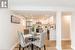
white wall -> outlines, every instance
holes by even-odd
[[[56,40],[56,30],[50,30],[50,32],[49,36],[50,40]]]
[[[72,48],[75,50],[75,12],[72,12],[71,23],[71,38],[72,44]]]
[[[61,11],[60,11],[56,13],[56,46],[58,50],[61,50]]]
[[[17,24],[11,23],[10,11],[7,9],[0,9],[0,50],[11,50],[9,49],[13,47],[12,46],[17,42],[17,30],[20,29],[21,29],[21,24]]]

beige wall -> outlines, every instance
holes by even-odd
[[[61,36],[62,40],[70,40],[70,24],[69,17],[67,20],[67,17],[65,15],[61,17]]]

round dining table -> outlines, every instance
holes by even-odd
[[[33,42],[37,40],[37,38],[34,38],[39,36],[39,32],[37,35],[27,34],[29,35],[24,35],[24,39],[26,37],[28,37],[28,41],[29,40],[32,42]],[[34,44],[32,43],[31,44],[30,47],[31,45],[31,50],[34,50]]]
[[[32,41],[32,42],[38,39],[31,37],[28,39]],[[34,50],[34,46],[35,45],[31,44],[31,50]]]

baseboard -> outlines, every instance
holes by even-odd
[[[70,39],[60,39],[63,40],[72,40]]]
[[[73,47],[71,46],[72,49],[75,50],[75,47]]]
[[[58,46],[56,46],[56,49],[58,50],[62,50],[62,48]]]
[[[50,41],[57,41],[54,39],[50,39]]]
[[[10,50],[8,49],[0,49],[1,50]]]
[[[10,50],[13,50],[19,42],[16,43],[12,46]]]
[[[71,40],[69,39],[61,39],[61,41],[64,40]],[[55,39],[49,39],[52,40],[57,40]]]

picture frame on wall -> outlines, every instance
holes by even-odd
[[[13,15],[11,15],[11,23],[20,24],[20,18]]]

